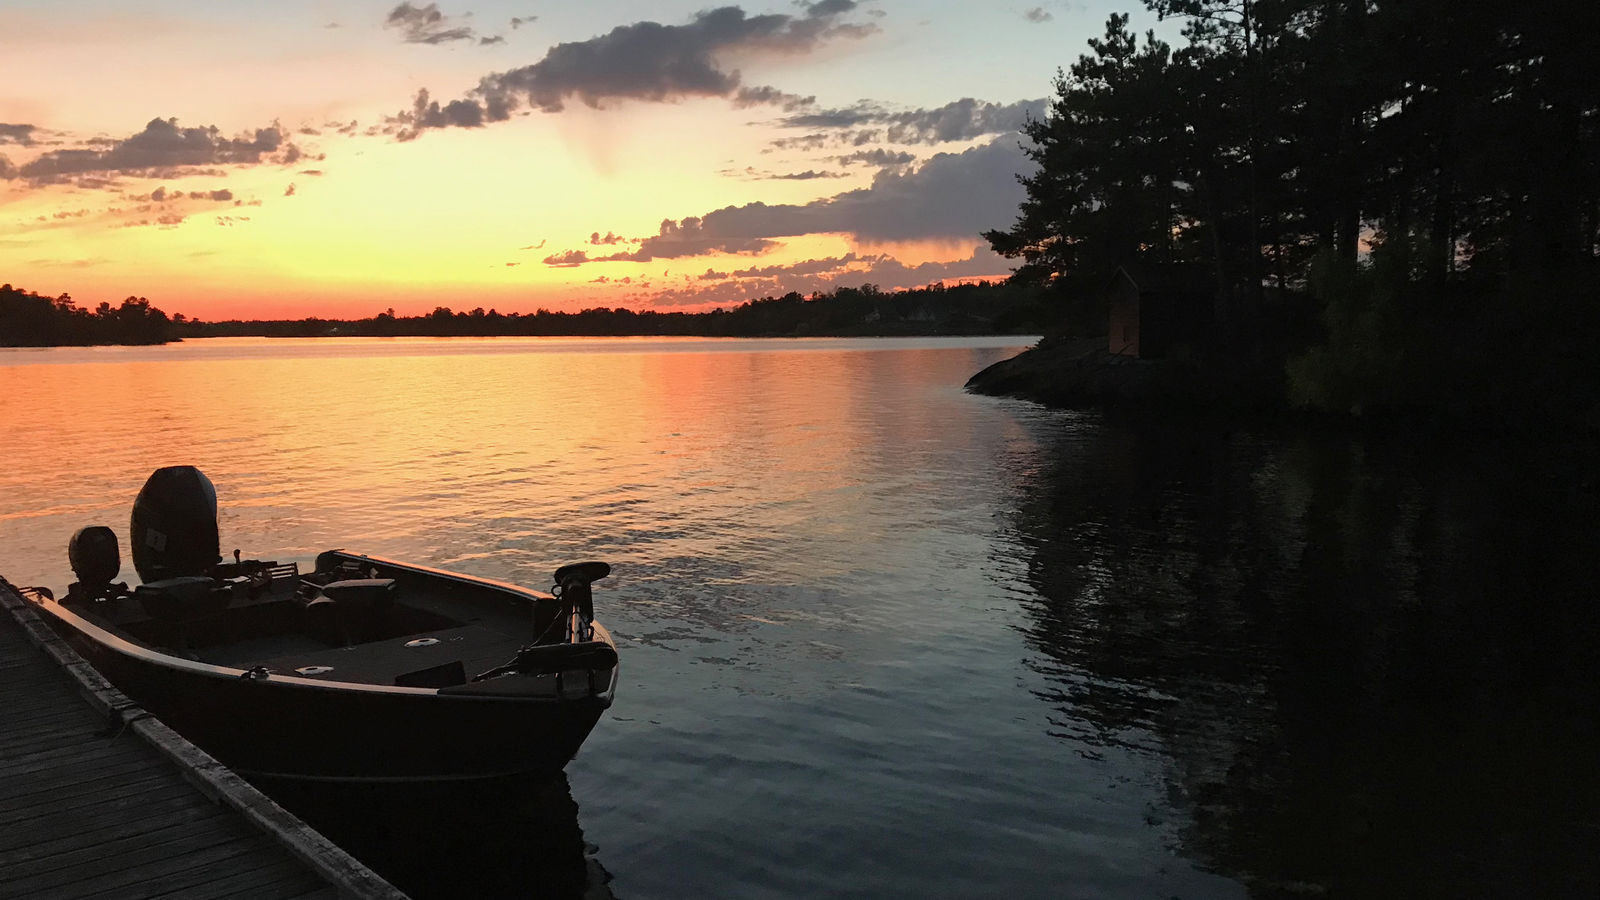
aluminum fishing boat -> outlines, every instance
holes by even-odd
[[[140,585],[113,583],[122,566],[115,533],[105,526],[86,527],[73,536],[68,553],[76,581],[59,600],[46,588],[23,592],[46,618],[123,693],[230,767],[250,776],[347,781],[447,780],[558,772],[575,754],[614,696],[619,670],[614,640],[594,618],[591,584],[609,574],[609,565],[593,562],[562,566],[550,593],[345,550],[330,550],[317,557],[313,571],[302,572],[296,563],[220,558],[215,487],[198,469],[182,466],[156,470],[135,501],[129,536]]]

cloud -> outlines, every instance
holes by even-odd
[[[31,146],[35,142],[32,135],[36,128],[30,124],[16,124],[0,123],[0,144],[14,143],[23,146]]]
[[[5,155],[0,155],[0,181],[12,180],[19,177],[19,170]]]
[[[49,151],[17,169],[17,176],[38,183],[58,183],[72,180],[84,186],[111,187],[113,179],[102,177],[86,177],[106,173],[170,178],[182,174],[224,174],[220,169],[198,169],[227,165],[254,165],[270,162],[291,162],[300,157],[299,148],[288,142],[285,130],[277,124],[227,139],[215,126],[181,128],[176,119],[152,119],[141,132],[120,140],[100,142],[105,149],[68,149]]]
[[[812,201],[804,205],[755,203],[727,207],[679,221],[664,220],[657,235],[646,237],[635,251],[597,258],[566,257],[561,264],[681,258],[714,253],[762,253],[776,246],[776,238],[825,233],[846,234],[865,244],[881,244],[901,241],[976,239],[979,232],[1012,222],[1025,195],[1015,176],[1030,165],[1015,137],[1004,137],[959,153],[938,153],[913,170],[904,173],[886,169],[876,175],[871,186]]]
[[[738,304],[755,297],[779,296],[792,291],[803,295],[871,283],[886,291],[925,286],[936,282],[967,281],[983,278],[1003,279],[1012,265],[985,246],[978,246],[967,258],[944,262],[932,262],[909,266],[889,256],[846,254],[841,257],[807,260],[788,265],[765,266],[726,273],[709,270],[685,287],[666,289],[653,295],[630,298],[660,307],[726,305]],[[693,282],[712,282],[702,286]]]
[[[832,179],[846,177],[841,173],[812,170],[801,172],[769,175],[765,177],[772,180],[801,180]]]
[[[875,148],[870,150],[858,151],[834,158],[840,165],[847,166],[858,163],[885,168],[902,168],[916,161],[916,155],[906,151],[893,151],[882,148]]]
[[[586,251],[578,250],[569,250],[561,253],[545,257],[542,261],[546,265],[554,267],[575,267],[590,261]]]
[[[595,246],[613,245],[625,242],[626,239],[610,231],[603,236],[596,231],[592,233],[589,240],[589,244]]]
[[[932,144],[973,139],[987,135],[1019,131],[1030,118],[1043,118],[1047,107],[1046,99],[1018,101],[1009,105],[964,98],[937,108],[896,111],[871,102],[864,102],[848,108],[823,110],[787,116],[778,122],[783,127],[848,131],[865,126],[882,126],[887,141],[903,144]],[[857,145],[877,139],[876,131],[837,135],[839,140],[853,140]],[[801,140],[815,140],[815,134]]]
[[[510,18],[510,26],[514,31],[524,25],[531,24],[539,18],[536,14],[535,16],[516,17]]]
[[[439,9],[437,3],[430,3],[421,7],[417,7],[408,2],[402,2],[389,12],[384,23],[385,27],[399,30],[405,42],[434,45],[463,40],[470,40],[476,35],[470,27],[453,24]]]
[[[478,40],[478,44],[481,46],[499,44],[503,44],[506,40],[504,36],[500,35],[483,37]]]
[[[504,120],[521,107],[546,112],[561,112],[573,99],[596,109],[615,101],[671,102],[696,97],[730,98],[736,105],[775,104],[793,110],[811,101],[768,86],[744,86],[738,69],[728,67],[729,60],[804,54],[837,37],[861,37],[876,30],[876,26],[845,23],[836,20],[856,7],[854,0],[824,0],[802,6],[803,15],[767,14],[749,15],[735,5],[699,12],[685,25],[668,25],[647,21],[620,26],[589,40],[554,44],[542,59],[530,65],[485,76],[468,96],[449,105],[463,104],[457,116],[433,121],[421,121],[414,109],[389,119],[390,130],[405,140],[426,129],[453,125],[467,127]],[[465,106],[477,107],[477,115],[468,115]]]
[[[591,259],[587,258],[572,261],[572,265],[588,262],[629,261],[641,262],[657,259],[670,259],[699,256],[715,253],[756,255],[778,247],[778,242],[757,236],[715,234],[705,230],[701,218],[689,217],[681,221],[663,220],[657,235],[643,239],[638,249]]]
[[[815,101],[815,96],[803,96],[787,93],[770,86],[742,87],[732,97],[733,105],[737,108],[746,108],[759,105],[778,105],[788,113],[812,105]]]
[[[1027,21],[1038,24],[1046,23],[1052,21],[1054,17],[1052,13],[1042,7],[1033,7],[1022,14]]]

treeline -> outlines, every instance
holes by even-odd
[[[752,337],[1038,333],[1049,315],[1036,288],[1027,284],[983,282],[886,292],[870,284],[811,294],[809,298],[796,292],[748,301],[734,308],[698,313],[601,308],[565,313],[541,309],[531,314],[505,313],[481,308],[459,311],[443,306],[420,316],[399,316],[391,309],[366,319],[342,320],[315,318],[281,321],[190,322],[183,332],[189,336],[610,336],[614,335]]]
[[[0,346],[20,347],[77,346],[108,344],[160,344],[178,338],[177,330],[185,323],[182,314],[172,318],[142,297],[128,296],[118,307],[102,301],[95,310],[79,308],[68,293],[52,298],[0,284]]]
[[[1065,319],[1081,331],[1103,322],[1102,289],[1117,266],[1180,270],[1212,287],[1222,308],[1260,316],[1263,309],[1298,309],[1319,327],[1316,337],[1287,363],[1290,400],[1310,408],[1399,410],[1453,403],[1505,409],[1575,391],[1593,410],[1592,374],[1600,363],[1597,261],[1600,244],[1600,60],[1591,43],[1600,26],[1600,5],[1588,0],[1509,4],[1477,0],[1145,0],[1149,10],[1185,21],[1183,47],[1130,31],[1126,15],[1111,15],[1104,35],[1057,80],[1049,115],[1026,128],[1038,170],[1025,178],[1027,198],[1013,227],[985,235],[997,251],[1020,262],[1015,281],[1046,286],[1059,295]]]

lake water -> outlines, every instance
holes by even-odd
[[[165,347],[0,351],[0,573],[19,584],[66,584],[66,539],[84,524],[114,526],[125,550],[131,500],[154,467],[198,464],[218,486],[224,552],[305,562],[338,545],[543,588],[559,563],[606,559],[616,574],[597,586],[596,613],[617,635],[624,671],[617,698],[563,778],[537,785],[365,792],[271,786],[284,801],[418,896],[895,897],[1593,896],[1600,892],[1600,624],[1594,584],[1600,498],[1594,447],[1551,440],[1351,436],[1128,422],[964,394],[965,378],[1022,346],[1004,339],[210,340]]]

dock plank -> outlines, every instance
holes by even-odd
[[[119,721],[103,712],[109,708],[143,715],[52,634],[0,578],[0,753],[0,897],[99,898],[195,898],[199,900],[286,900],[293,897],[404,900],[404,896],[159,724],[147,718]]]

